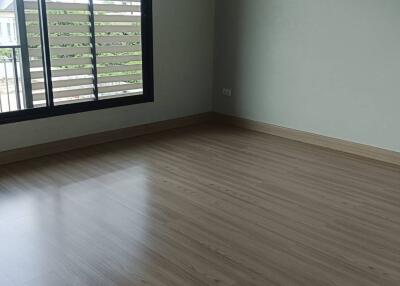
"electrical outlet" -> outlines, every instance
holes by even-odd
[[[232,95],[232,90],[228,88],[223,88],[222,91],[222,95],[229,97],[233,96]]]

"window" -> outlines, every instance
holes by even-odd
[[[11,30],[11,23],[7,23],[7,34],[10,39],[12,35]]]
[[[17,45],[0,46],[0,64],[5,72],[0,73],[0,123],[4,123],[92,110],[97,109],[153,101],[152,37],[151,0],[16,0],[14,16],[17,22],[18,31],[7,24],[9,36],[20,41]],[[7,13],[12,15],[8,8]]]

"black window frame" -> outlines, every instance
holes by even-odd
[[[0,113],[0,124],[14,123],[24,121],[58,116],[97,110],[118,107],[145,103],[154,102],[154,89],[153,66],[153,34],[152,11],[152,0],[141,0],[141,16],[142,62],[143,84],[143,93],[139,95],[104,99],[75,103],[71,103],[63,105],[54,105],[49,104],[45,107],[32,108],[15,111]],[[38,0],[40,2],[45,2],[45,0]],[[24,0],[16,0],[20,1]]]

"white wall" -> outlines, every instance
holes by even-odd
[[[255,120],[398,151],[400,150],[400,0],[217,0],[216,5],[215,109],[221,112]],[[221,96],[222,87],[233,87],[233,97],[229,98]]]
[[[213,53],[214,11],[214,0],[153,0],[154,42],[154,56],[155,102],[131,106],[103,110],[50,118],[4,125],[0,125],[0,151],[23,147],[78,136],[168,119],[176,118],[209,111],[212,109]]]

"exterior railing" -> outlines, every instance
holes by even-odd
[[[0,112],[5,112],[10,111],[21,110],[21,104],[20,89],[21,91],[19,76],[19,62],[17,58],[17,51],[21,47],[18,45],[0,45]]]

